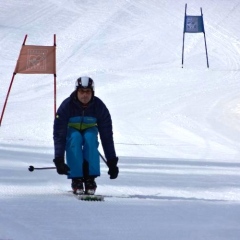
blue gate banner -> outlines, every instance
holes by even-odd
[[[203,17],[201,16],[185,16],[184,31],[184,32],[191,33],[195,33],[204,32],[204,30]]]

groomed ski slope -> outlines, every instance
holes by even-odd
[[[120,175],[115,181],[108,178],[106,165],[101,161],[101,177],[97,179],[97,194],[105,195],[105,202],[86,202],[77,200],[70,192],[70,181],[53,170],[36,170],[31,173],[27,170],[29,166],[42,167],[52,166],[53,152],[52,130],[53,120],[53,75],[30,75],[16,74],[0,130],[0,239],[23,240],[61,239],[126,240],[134,239],[195,240],[240,240],[240,72],[240,35],[239,30],[240,14],[240,1],[192,0],[188,2],[187,15],[200,15],[200,6],[203,12],[210,68],[207,68],[203,34],[185,34],[184,68],[181,64],[184,11],[186,1],[162,0],[124,0],[78,1],[68,0],[25,1],[7,0],[0,5],[0,44],[1,48],[0,81],[0,108],[3,105],[25,34],[29,34],[25,44],[34,45],[53,45],[53,33],[57,36],[57,106],[73,91],[75,80],[80,76],[89,74],[96,82],[96,95],[106,103],[112,115],[116,150],[119,157]]]

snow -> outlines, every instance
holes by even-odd
[[[86,202],[77,200],[70,192],[70,181],[53,170],[36,170],[32,173],[28,171],[28,166],[41,167],[51,167],[53,156],[52,128],[53,122],[53,75],[32,75],[16,74],[0,130],[0,240],[85,239],[104,240],[108,239],[123,240],[133,239],[196,240],[240,240],[240,64],[240,42],[239,21],[240,1],[192,0],[188,2],[187,15],[200,15],[200,6],[203,12],[210,69],[207,68],[203,34],[185,34],[184,68],[181,64],[183,28],[185,1],[163,0],[119,0],[85,1],[64,0],[26,1],[9,0],[1,3],[0,17],[1,71],[0,106],[3,106],[10,82],[25,34],[29,34],[25,44],[34,45],[53,45],[53,34],[57,35],[57,107],[72,92],[76,78],[87,74],[95,80],[96,94],[106,103],[112,115],[116,150],[119,157],[120,174],[116,180],[110,180],[105,163],[101,162],[101,176],[97,180],[97,194],[106,195],[104,202]]]

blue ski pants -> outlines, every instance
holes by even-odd
[[[68,176],[69,179],[75,178],[84,177],[87,170],[87,175],[95,177],[100,176],[100,159],[98,149],[99,142],[98,141],[98,131],[97,127],[93,127],[87,129],[82,132],[76,129],[72,128],[68,128],[67,140],[66,143],[66,162],[70,169],[70,173]]]

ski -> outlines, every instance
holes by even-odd
[[[90,195],[85,194],[81,195],[76,195],[77,199],[84,201],[104,201],[104,196],[102,195]]]
[[[70,193],[75,196],[78,200],[87,201],[104,201],[104,195],[97,195],[81,194],[74,194],[72,190],[68,191],[68,193]]]

